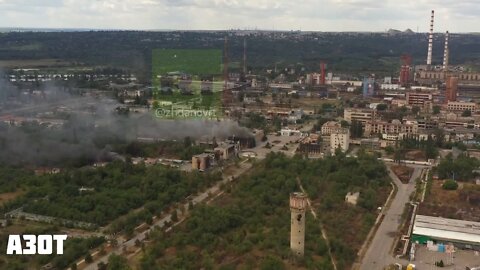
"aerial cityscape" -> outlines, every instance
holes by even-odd
[[[473,0],[447,7],[445,1],[423,1],[407,16],[410,0],[398,5],[398,14],[393,15],[391,3],[375,3],[368,1],[331,1],[319,14],[326,17],[316,27],[307,8],[279,2],[193,1],[84,1],[77,1],[51,1],[44,6],[33,3],[23,11],[11,1],[0,1],[0,86],[0,269],[72,269],[93,270],[208,269],[431,270],[435,269],[480,270],[480,31],[474,24],[480,17]],[[352,16],[343,22],[332,14],[346,16],[348,10]],[[313,10],[318,6],[317,1],[307,1]],[[377,25],[368,14],[380,16]],[[160,24],[151,21],[157,11]]]

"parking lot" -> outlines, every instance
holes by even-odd
[[[416,258],[412,263],[416,265],[416,269],[421,270],[439,269],[458,270],[464,270],[468,267],[480,267],[480,255],[470,250],[458,250],[451,254],[443,253],[432,251],[427,250],[426,246],[418,246],[416,253]],[[435,262],[440,262],[438,261],[443,260],[445,266],[442,268],[434,266]]]

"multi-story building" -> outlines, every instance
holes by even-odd
[[[365,123],[365,128],[364,132],[367,137],[373,134],[397,134],[401,133],[412,134],[418,134],[418,124],[415,122],[402,123],[398,120],[393,120],[391,123],[383,121],[369,121]]]
[[[447,110],[452,111],[462,111],[469,110],[472,112],[476,111],[477,107],[476,103],[472,102],[464,102],[448,101],[447,106]]]
[[[438,122],[430,119],[417,119],[416,122],[418,126],[418,128],[423,129],[428,129],[426,130],[438,128]]]
[[[330,148],[331,154],[335,154],[336,151],[339,147],[343,153],[344,152],[348,151],[349,147],[350,139],[350,134],[349,129],[345,128],[340,128],[335,131],[335,132],[331,133],[330,138]]]
[[[337,122],[333,121],[329,121],[322,125],[321,130],[321,134],[324,135],[329,135],[333,132],[340,128],[341,128],[341,124]]]
[[[358,121],[363,123],[363,124],[368,121],[374,120],[375,116],[375,110],[369,109],[350,109],[350,108],[344,110],[344,118],[347,122],[351,123],[353,120]]]
[[[431,93],[411,92],[407,92],[406,96],[407,104],[409,105],[413,105],[424,106],[426,102],[431,102],[433,98],[433,97]]]

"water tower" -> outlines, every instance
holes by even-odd
[[[300,192],[290,193],[291,224],[291,235],[290,246],[293,253],[298,256],[304,256],[305,232],[305,215],[307,204],[307,198],[306,194]]]

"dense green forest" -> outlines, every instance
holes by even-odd
[[[7,203],[0,209],[3,212],[23,205],[25,212],[40,214],[78,221],[83,221],[103,226],[134,209],[144,206],[143,210],[136,214],[141,216],[143,220],[130,219],[121,227],[117,227],[116,231],[126,230],[131,231],[137,223],[151,220],[152,216],[163,212],[174,202],[180,201],[189,195],[197,192],[210,186],[221,178],[219,173],[204,174],[198,173],[187,173],[160,165],[148,167],[142,164],[133,166],[127,159],[127,162],[116,161],[102,168],[90,169],[80,169],[68,170],[57,174],[16,178],[14,176],[24,174],[21,170],[11,175],[18,183],[16,185],[26,190],[26,194],[15,200]],[[80,191],[80,187],[94,188],[90,191]]]
[[[152,243],[145,251],[139,265],[140,269],[229,269],[289,269],[294,265],[311,269],[332,269],[326,244],[321,235],[319,223],[311,215],[307,215],[306,244],[306,254],[303,260],[294,260],[290,253],[289,244],[290,222],[289,193],[300,190],[296,179],[301,181],[316,208],[317,212],[327,231],[331,244],[331,249],[337,262],[338,269],[348,269],[356,258],[356,253],[374,222],[376,216],[375,209],[385,201],[389,188],[385,166],[373,157],[361,152],[358,159],[349,158],[341,154],[321,160],[309,160],[299,156],[288,158],[281,154],[269,154],[265,160],[256,164],[249,174],[241,177],[237,183],[224,188],[227,194],[221,197],[212,205],[202,205],[194,207],[190,216],[183,225],[168,235],[159,231],[151,234]],[[358,206],[347,205],[344,200],[346,194],[351,191],[361,191]]]
[[[223,49],[223,36],[229,35],[229,50],[231,66],[240,66],[235,64],[241,62],[243,51],[243,37],[230,32],[189,32],[99,31],[88,32],[13,32],[0,34],[0,60],[43,59],[51,58],[69,61],[74,65],[100,65],[133,69],[144,80],[150,79],[152,49],[183,49],[210,48]],[[376,33],[345,33],[274,32],[257,35],[249,33],[246,37],[248,44],[247,56],[249,69],[273,68],[276,63],[279,68],[289,66],[304,67],[308,70],[319,70],[318,64],[322,59],[328,63],[328,69],[332,71],[364,73],[374,71],[387,74],[398,71],[401,54],[408,53],[412,55],[415,63],[420,64],[425,62],[427,50],[427,36],[423,33],[398,34]],[[451,34],[450,55],[452,64],[480,65],[480,36],[465,34]],[[443,34],[436,34],[434,40],[434,48],[443,48]],[[434,53],[434,62],[441,63],[444,50],[436,49]]]

